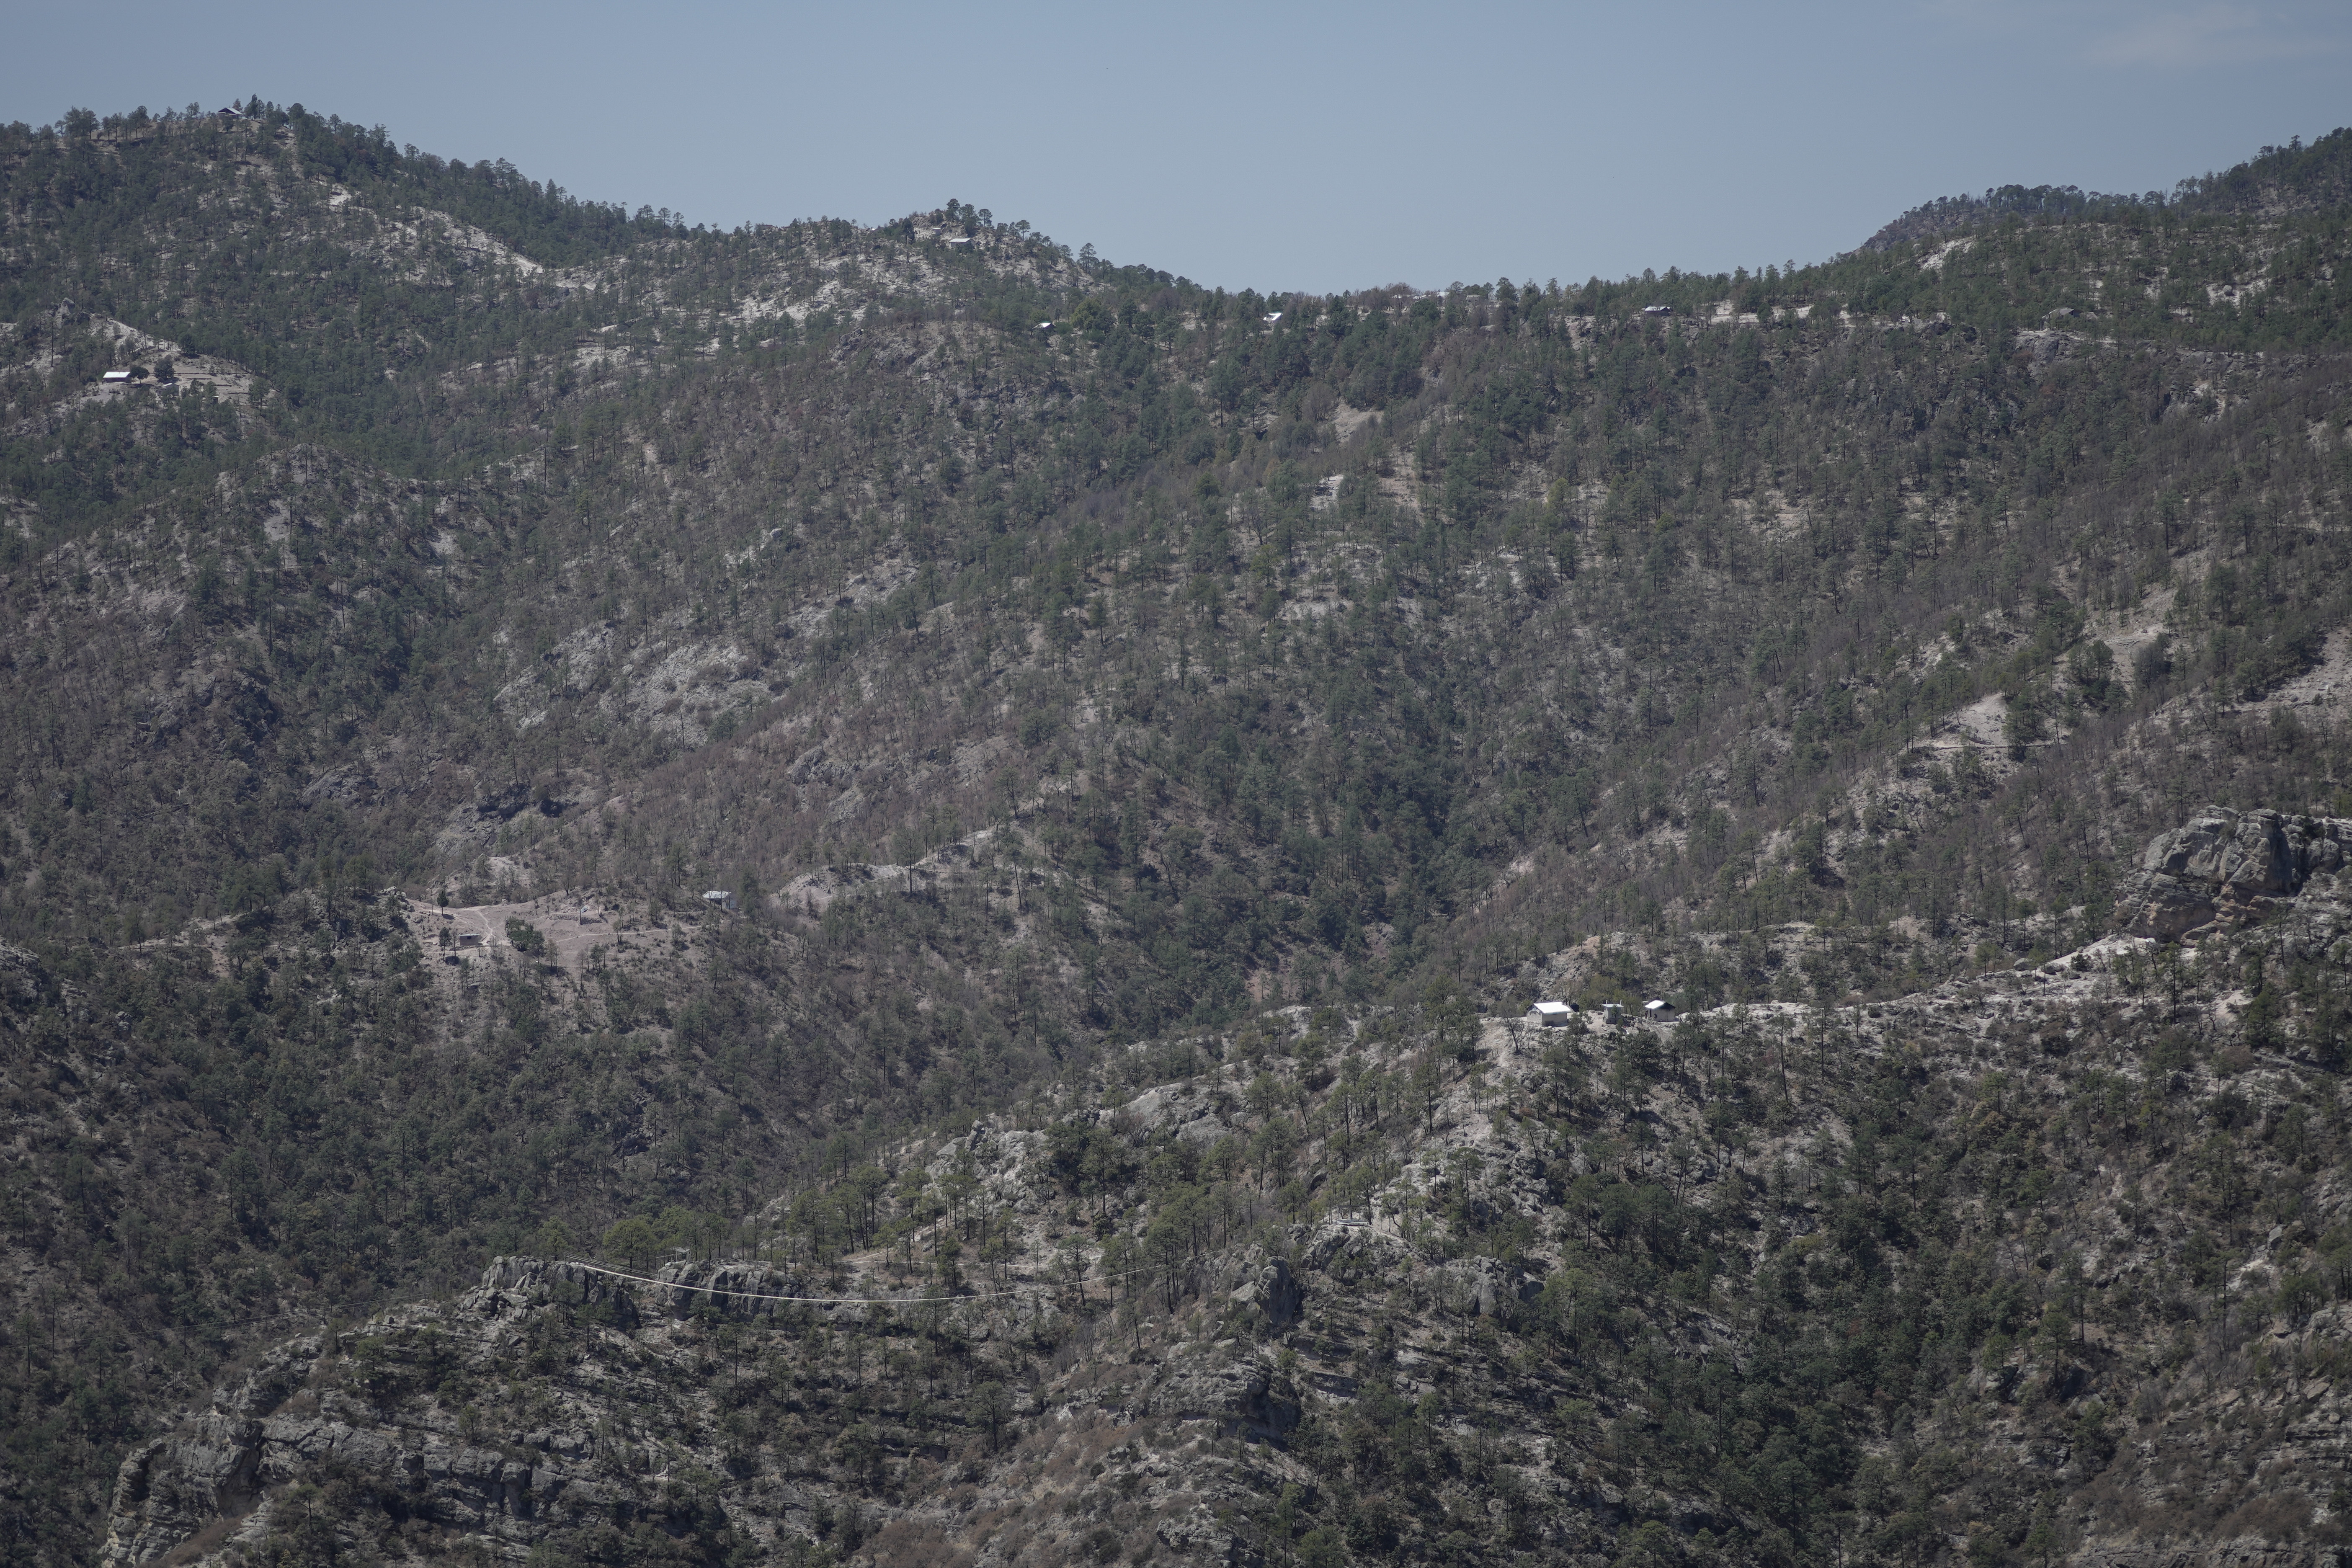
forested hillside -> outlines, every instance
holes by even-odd
[[[5,1539],[30,1561],[87,1559],[121,1455],[253,1348],[305,1324],[465,1283],[496,1253],[577,1250],[634,1215],[683,1246],[979,1115],[1054,1117],[1073,1094],[1181,1079],[1286,1005],[1419,1050],[1571,980],[1587,1000],[1827,1008],[1917,994],[2079,949],[2106,934],[2139,847],[2208,805],[2346,816],[2352,347],[2344,132],[2146,198],[2023,192],[1919,209],[1853,254],[1792,270],[1304,295],[1217,289],[1069,248],[959,200],[870,228],[835,219],[723,232],[579,200],[503,164],[449,163],[339,120],[256,102],[239,115],[136,114],[0,128],[0,932],[8,948]],[[2330,1016],[2334,969],[2276,976],[2280,1040]],[[1835,1535],[1742,1528],[1743,1551],[1829,1561]],[[1308,1170],[1286,1225],[1337,1202]]]

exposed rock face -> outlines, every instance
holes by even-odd
[[[356,1332],[292,1341],[174,1434],[133,1452],[119,1471],[103,1562],[110,1568],[136,1568],[163,1561],[234,1563],[305,1529],[306,1488],[326,1488],[345,1542],[429,1560],[456,1552],[519,1565],[543,1545],[567,1560],[698,1562],[805,1560],[814,1531],[848,1549],[874,1528],[892,1530],[898,1561],[937,1561],[923,1544],[960,1529],[970,1500],[955,1480],[984,1481],[996,1506],[1016,1497],[984,1464],[922,1465],[926,1485],[831,1511],[807,1484],[831,1463],[836,1446],[801,1424],[820,1382],[805,1376],[763,1433],[729,1418],[743,1384],[730,1337],[762,1316],[759,1303],[712,1301],[670,1283],[688,1276],[746,1289],[790,1283],[781,1271],[734,1266],[666,1266],[660,1285],[629,1285],[574,1264],[502,1257],[454,1301],[398,1308]],[[1086,1380],[1018,1403],[1006,1461],[1034,1447],[1059,1475],[1124,1454],[1131,1468],[1109,1482],[1143,1528],[1180,1558],[1226,1564],[1249,1560],[1232,1522],[1235,1507],[1294,1474],[1272,1451],[1301,1421],[1300,1401],[1261,1343],[1233,1338],[1179,1345],[1140,1383],[1115,1373],[1108,1399]],[[1243,1478],[1234,1460],[1212,1456],[1180,1459],[1148,1435],[1201,1422],[1282,1468]],[[1259,1286],[1289,1322],[1297,1317],[1300,1289],[1279,1259],[1259,1270]],[[1024,1561],[1011,1544],[993,1562]],[[757,1464],[763,1436],[774,1457]]]
[[[1265,1315],[1269,1325],[1276,1330],[1286,1327],[1299,1316],[1304,1296],[1286,1260],[1277,1258],[1265,1265],[1255,1277],[1234,1291],[1233,1299],[1241,1305],[1258,1308]]]
[[[2352,871],[2315,874],[2305,884],[2284,927],[2281,945],[2288,957],[2315,962],[2325,960],[2340,965],[2352,963]]]
[[[1540,1287],[1528,1280],[1520,1269],[1491,1258],[1476,1258],[1464,1260],[1452,1270],[1460,1280],[1463,1299],[1468,1309],[1479,1316],[1493,1318],[1505,1309],[1507,1303],[1531,1301],[1539,1292]]]
[[[119,1470],[103,1561],[126,1568],[166,1556],[253,1545],[289,1526],[288,1489],[295,1482],[339,1479],[357,1514],[415,1528],[419,1551],[454,1533],[490,1542],[518,1560],[556,1531],[592,1531],[613,1518],[640,1519],[671,1538],[698,1541],[712,1532],[699,1500],[674,1494],[642,1459],[615,1465],[611,1444],[586,1423],[587,1405],[549,1402],[541,1427],[501,1442],[477,1432],[471,1408],[417,1407],[414,1396],[453,1371],[478,1387],[495,1372],[515,1369],[555,1298],[604,1318],[596,1338],[606,1347],[628,1345],[629,1289],[576,1265],[504,1257],[451,1306],[404,1308],[330,1344],[314,1336],[283,1345],[235,1388],[215,1391],[213,1409],[132,1453]],[[599,1392],[617,1408],[638,1392],[623,1374]],[[593,1377],[606,1370],[589,1363],[580,1375]]]
[[[266,1419],[305,1383],[322,1349],[319,1338],[305,1336],[277,1347],[237,1384],[213,1392],[213,1409],[194,1416],[171,1436],[151,1441],[132,1452],[121,1466],[110,1508],[105,1554],[109,1563],[132,1564],[150,1560],[194,1534],[207,1521],[239,1519],[251,1510],[264,1483],[261,1474]]]
[[[147,1443],[132,1452],[121,1465],[111,1501],[105,1552],[109,1563],[132,1564],[146,1562],[192,1536],[212,1518],[234,1518],[248,1510],[257,1489],[260,1423],[208,1413],[190,1421],[180,1434]]]
[[[2249,924],[2302,891],[2311,878],[2333,874],[2352,859],[2352,819],[2287,816],[2268,809],[2240,814],[2216,805],[2201,811],[2185,826],[2153,838],[2117,901],[2117,927],[2126,934],[2168,941]]]
[[[1217,1115],[1212,1102],[1184,1083],[1155,1087],[1124,1107],[1121,1113],[1138,1129],[1150,1132],[1166,1126],[1179,1139],[1207,1146],[1230,1134],[1234,1129]]]
[[[1145,1396],[1144,1408],[1150,1415],[1181,1418],[1223,1420],[1266,1436],[1279,1436],[1297,1424],[1299,1413],[1297,1405],[1274,1396],[1272,1373],[1266,1359],[1252,1351],[1229,1341],[1202,1353],[1180,1356],[1165,1363],[1160,1379]]]
[[[619,1327],[631,1327],[636,1320],[636,1297],[624,1281],[572,1261],[500,1256],[487,1267],[478,1285],[461,1299],[465,1308],[488,1317],[526,1310],[557,1299],[584,1306],[603,1308]],[[780,1292],[787,1288],[761,1269],[758,1282],[730,1279],[709,1280],[723,1289]],[[656,1278],[666,1280],[686,1278],[687,1272],[711,1273],[711,1266],[674,1263],[664,1265]],[[691,1305],[694,1293],[667,1290],[663,1295],[680,1306]]]

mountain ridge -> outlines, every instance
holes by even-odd
[[[1520,1196],[1425,1170],[1410,1180],[1429,1228],[1398,1302],[1335,1295],[1497,1389],[1590,1349],[1638,1398],[1538,1379],[1583,1473],[1506,1482],[1499,1428],[1390,1390],[1255,1458],[1303,1489],[1220,1493],[1246,1520],[1166,1539],[1081,1485],[1073,1552],[1341,1560],[1537,1550],[1640,1561],[1839,1561],[1855,1513],[1887,1553],[2047,1558],[2036,1521],[2124,1550],[2006,1469],[1986,1545],[1932,1506],[1975,1418],[2037,1443],[2117,1420],[2122,1361],[2076,1389],[2032,1341],[2065,1261],[2116,1214],[2052,1121],[2130,1134],[2145,1215],[2194,1277],[2116,1301],[2141,1349],[2263,1394],[2230,1279],[2334,1294],[2337,1196],[2302,1165],[2327,1149],[2345,1000],[2336,961],[2264,927],[2109,950],[2143,846],[2208,807],[2340,818],[2347,802],[2345,211],[2104,209],[1748,274],[1266,299],[1078,256],[961,203],[873,229],[826,220],[730,236],[573,204],[508,169],[437,165],[340,121],[265,107],[248,122],[0,132],[1,491],[1,933],[18,955],[5,1014],[0,1527],[35,1562],[96,1552],[120,1464],[287,1321],[329,1323],[319,1355],[387,1303],[436,1321],[498,1256],[794,1247],[824,1268],[894,1227],[961,1271],[1040,1267],[1040,1249],[1144,1247],[1188,1214],[1332,1293],[1293,1238],[1392,1187],[1447,1095],[1549,1152]],[[856,1552],[899,1474],[988,1490],[1010,1411],[963,1402],[1044,1374],[950,1348],[924,1328],[888,1352],[945,1355],[953,1440],[823,1426],[825,1525],[698,1479],[593,1542],[381,1530],[366,1475],[291,1470],[238,1555],[728,1555],[732,1508],[789,1551]],[[1800,1251],[1768,1162],[1686,1214],[1674,1157],[1783,1116],[1843,1140],[1864,1110],[1942,1196]],[[1766,1382],[1871,1294],[1931,1310],[1953,1247],[1978,1258],[1922,1390],[1934,1443],[1869,1426],[1882,1491],[1803,1426],[1910,1409],[1907,1384]],[[1592,1005],[1670,998],[1721,1051],[1659,1032],[1577,1036],[1582,1079],[1504,1059],[1481,1023],[1560,993]],[[1633,1352],[1724,1292],[1775,1351],[1717,1368],[1715,1447],[1664,1417],[1700,1398]],[[1476,1333],[1537,1237],[1581,1247],[1579,1295],[1493,1355]],[[684,1446],[814,1413],[795,1351],[728,1426],[697,1349],[677,1361]],[[1013,1231],[972,1209],[950,1147],[984,1121],[1020,1135],[1033,1214]],[[525,1376],[498,1351],[446,1398],[383,1351],[419,1434]],[[1949,1021],[1969,1024],[1927,1078],[1868,1012]],[[1107,1375],[1123,1323],[1097,1299],[1054,1378]],[[1120,1106],[1206,1075],[1192,1141]],[[2259,1540],[2321,1551],[2335,1505],[2319,1500]],[[2191,1501],[2165,1502],[2175,1543],[2231,1540]],[[1192,1483],[1137,1448],[1113,1468],[1172,1498]],[[1785,1459],[1816,1476],[1824,1514],[1769,1477]],[[2301,1237],[2283,1255],[2241,1213],[2256,1202]],[[1811,1023],[1810,1065],[1761,1020]],[[1312,1376],[1370,1388],[1351,1351]],[[2031,1079],[2030,1117],[1988,1079]]]
[[[1980,196],[1942,197],[1911,209],[1875,231],[1861,247],[1865,250],[1881,250],[1955,229],[1978,226],[2011,217],[2030,221],[2159,208],[2193,213],[2257,212],[2271,215],[2319,210],[2352,199],[2352,128],[2339,128],[2305,146],[2298,135],[2285,147],[2263,147],[2256,156],[2221,174],[2181,179],[2169,194],[2153,191],[2144,195],[2086,193],[2074,186],[2009,184],[1986,190]]]
[[[461,1297],[286,1346],[194,1427],[133,1453],[116,1489],[109,1561],[150,1562],[212,1518],[204,1561],[290,1550],[321,1477],[342,1538],[431,1557],[440,1532],[593,1560],[742,1551],[870,1562],[1101,1560],[1104,1545],[1211,1563],[1495,1552],[1771,1555],[1774,1520],[1871,1550],[2065,1551],[2073,1561],[2137,1562],[2191,1544],[2286,1562],[2329,1561],[2333,1507],[2284,1478],[2340,1444],[2340,1395],[2288,1376],[2284,1425],[2217,1428],[2162,1394],[2221,1374],[2238,1344],[2275,1364],[2342,1353],[2323,1275],[2348,1257],[2338,1227],[2315,1274],[2281,1227],[2223,1293],[2242,1301],[2240,1329],[2167,1352],[2148,1304],[2177,1289],[2159,1237],[2191,1221],[2111,1198],[2189,1176],[2188,1142],[2137,1152],[2120,1102],[2090,1113],[2096,1151],[2063,1162],[2061,1231],[1952,1237],[2008,1283],[1969,1308],[1965,1271],[1946,1276],[1916,1196],[1873,1216],[1864,1178],[1895,1102],[1852,1096],[1892,1072],[1921,1118],[2009,1116],[2010,1096],[2077,1115],[2134,1073],[2160,1099],[2180,1089],[2116,1048],[2120,1005],[2231,1036],[2243,1003],[2211,990],[2248,952],[2214,927],[2189,1009],[2163,943],[2118,936],[2028,973],[1995,973],[1865,1008],[1780,1004],[1562,1031],[1494,1017],[1392,1058],[1388,1020],[1358,1031],[1335,1082],[1315,1018],[1225,1042],[1193,1078],[1127,1093],[1111,1086],[899,1150],[831,1190],[853,1205],[934,1185],[1018,1240],[962,1285],[950,1208],[828,1266],[814,1192],[767,1211],[768,1236],[698,1242],[648,1286],[559,1259],[499,1258]],[[1823,1406],[1770,1416],[1836,1501],[1811,1509],[1736,1463],[1677,1494],[1675,1419],[1647,1390],[1661,1378],[1709,1403],[1677,1363],[1744,1365],[1813,1353],[1840,1363],[1804,1373]],[[1390,1155],[1320,1153],[1363,1193],[1235,1244],[1217,1205],[1251,1206],[1250,1167],[1280,1160],[1290,1081],[1318,1140],[1399,1142]],[[1651,1275],[1638,1319],[1676,1348],[1644,1364],[1621,1297],[1634,1258],[1690,1260],[1679,1226],[1806,1273],[1836,1258],[1916,1300],[1837,1299],[1836,1272],[1750,1296],[1736,1279]],[[2274,867],[2192,853],[2196,845],[2275,837],[2281,819],[2216,812],[2153,842],[2144,859],[2181,896],[2272,884]],[[2326,1068],[2312,1056],[2227,1061],[2216,1057],[2209,1114],[2285,1126]],[[1871,1373],[1886,1422],[1827,1384],[1872,1363],[1788,1334],[1822,1289],[1922,1369]],[[2341,952],[2352,921],[2340,875],[2314,862],[2262,941],[2273,963]],[[503,1404],[459,1409],[479,1377],[425,1371],[441,1324],[460,1366],[530,1365],[543,1375]],[[1139,1250],[1047,1241],[1052,1232],[1136,1202],[1153,1212]],[[1982,1344],[1980,1371],[1930,1373],[1935,1322]],[[2231,1457],[2200,1488],[2168,1484],[2181,1444]],[[604,1391],[627,1357],[650,1358],[665,1393]],[[1953,1447],[1983,1410],[2007,1435],[1964,1458]],[[1242,1180],[1194,1194],[1172,1173],[1188,1160]],[[693,1406],[684,1447],[651,1436],[677,1400]],[[2321,845],[2352,840],[2352,821],[2283,826]],[[2239,1367],[2227,1380],[2274,1405],[2278,1388]],[[2021,1276],[2047,1311],[2000,1304]],[[1003,1280],[1005,1252],[1030,1259],[1031,1286]],[[1738,1241],[1751,1203],[1780,1217]],[[1621,1118],[1631,1143],[1594,1137]]]

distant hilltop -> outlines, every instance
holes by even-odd
[[[2087,193],[2074,185],[2004,185],[1976,195],[1941,197],[1909,210],[1874,233],[1859,248],[1875,252],[1942,232],[2013,216],[2032,220],[2086,216],[2103,209],[2159,208],[2200,212],[2277,212],[2310,210],[2352,199],[2352,128],[2340,128],[2305,146],[2297,136],[2284,147],[2263,147],[2254,158],[2219,174],[2181,179],[2169,194],[2155,190],[2143,195]]]

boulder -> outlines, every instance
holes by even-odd
[[[2213,930],[2232,930],[2256,921],[2297,895],[2313,877],[2333,874],[2352,861],[2352,819],[2287,816],[2269,809],[2242,813],[2209,805],[2185,826],[2154,837],[2117,898],[2116,928],[2126,934],[2170,941]]]

